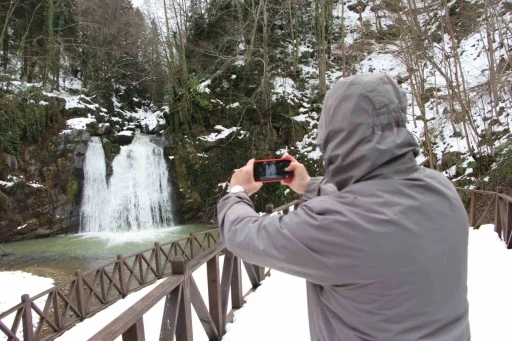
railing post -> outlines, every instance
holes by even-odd
[[[265,208],[265,213],[268,215],[273,213],[273,209],[274,209],[272,204],[267,204]]]
[[[158,278],[158,279],[162,278],[162,272],[161,253],[161,247],[159,242],[155,242],[154,244],[155,250],[155,261]]]
[[[289,213],[289,208],[285,208],[283,211],[283,214],[286,215]]]
[[[239,309],[242,307],[243,303],[242,281],[241,274],[241,261],[239,257],[234,256],[233,261],[234,261],[233,266],[233,271],[231,281],[231,300],[233,309]]]
[[[195,235],[194,233],[190,233],[190,249],[191,255],[190,259],[193,259],[194,257],[195,240]]]
[[[145,341],[145,337],[144,326],[143,317],[140,318],[140,319],[127,330],[122,334],[122,340],[125,341]]]
[[[469,225],[474,228],[476,228],[475,223],[476,225],[477,219],[477,196],[475,192],[471,192],[470,206],[469,211]]]
[[[80,313],[80,320],[82,321],[85,319],[86,315],[86,310],[84,296],[83,280],[82,275],[80,270],[79,270],[75,272],[76,287],[75,285],[75,287],[76,293],[75,291],[76,296],[78,309]]]
[[[229,250],[225,249],[222,274],[221,277],[221,291],[222,313],[222,319],[224,326],[223,330],[225,330],[225,326],[227,321],[228,305],[228,298],[231,284],[231,280],[233,269],[233,258],[234,256]]]
[[[264,278],[264,267],[256,265],[253,265],[254,268],[256,272],[258,278],[258,282],[261,282]]]
[[[208,288],[209,308],[210,314],[215,325],[220,335],[224,335],[224,327],[222,317],[222,306],[220,286],[219,263],[219,256],[215,255],[214,257],[207,261],[207,274]]]
[[[33,330],[32,313],[31,302],[29,297],[30,296],[26,294],[21,296],[21,300],[24,305],[24,312],[22,318],[23,333],[23,337],[24,341],[30,341],[34,340]]]
[[[177,320],[176,341],[193,341],[192,327],[191,304],[190,295],[189,276],[187,268],[183,258],[181,257],[174,257],[171,261],[172,273],[178,275],[184,275],[184,280],[182,286],[182,296],[180,301]]]
[[[495,231],[498,235],[501,240],[502,238],[502,226],[501,221],[500,202],[501,198],[500,198],[499,194],[503,192],[503,187],[499,186],[496,191],[497,192],[495,200],[495,220],[494,218]]]
[[[124,259],[122,255],[118,254],[117,256],[118,262],[118,271],[120,288],[122,292],[122,296],[124,299],[127,295],[127,292],[125,276],[125,264]]]

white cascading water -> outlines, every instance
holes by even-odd
[[[84,169],[84,194],[81,212],[81,232],[113,232],[136,231],[172,226],[171,205],[167,166],[164,160],[163,149],[151,142],[149,136],[137,134],[130,145],[122,146],[120,153],[113,161],[113,172],[107,187],[105,174],[106,165],[101,140],[94,138],[90,143],[86,155]],[[103,186],[101,182],[101,176],[103,176]]]
[[[102,143],[99,137],[91,137],[86,154],[83,168],[84,170],[84,183],[83,196],[80,217],[80,228],[81,232],[97,232],[105,230],[108,226],[104,226],[106,213],[104,210],[106,201],[108,203],[108,191],[106,179],[106,169],[105,156]]]

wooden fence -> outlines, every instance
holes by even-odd
[[[467,210],[469,217],[469,224],[471,227],[478,228],[485,223],[492,223],[495,227],[495,231],[498,235],[505,243],[508,249],[512,249],[512,197],[503,194],[503,187],[498,187],[496,192],[458,188],[457,189],[463,201],[468,204]]]
[[[171,260],[178,256],[187,261],[194,259],[199,253],[212,247],[220,242],[219,230],[212,230],[201,233],[192,234],[188,237],[172,242],[164,244],[155,243],[154,247],[128,256],[118,255],[116,261],[105,265],[97,269],[84,273],[77,271],[75,278],[70,281],[55,286],[33,297],[24,294],[21,299],[21,303],[0,314],[0,331],[10,340],[20,340],[17,336],[18,329],[22,327],[24,340],[52,340],[79,322],[91,316],[129,294],[155,282],[159,279],[173,274]],[[9,318],[13,320],[12,324],[8,327],[4,321]],[[38,322],[33,325],[33,317],[38,317]]]
[[[193,306],[210,340],[219,340],[224,333],[226,324],[232,320],[234,311],[243,305],[244,297],[253,292],[270,272],[264,273],[264,268],[244,262],[223,247],[218,230],[212,230],[162,245],[156,243],[153,248],[125,257],[118,254],[117,261],[83,274],[78,271],[75,278],[69,282],[58,285],[33,297],[23,295],[19,304],[0,314],[0,330],[9,340],[18,341],[17,332],[21,328],[24,340],[53,340],[80,321],[91,316],[129,294],[166,277],[164,281],[94,336],[92,340],[109,341],[123,335],[123,341],[144,340],[143,315],[158,302],[165,298],[160,340],[172,340],[175,334],[177,340],[192,340],[191,310]],[[457,188],[462,200],[467,203],[469,225],[477,228],[484,223],[494,223],[496,231],[508,248],[512,249],[512,197],[503,194],[501,187],[495,192]],[[209,309],[208,310],[191,274],[206,263],[207,268]],[[292,206],[296,209],[301,202],[297,200],[274,210],[273,205],[267,205],[265,214],[287,214]],[[252,289],[243,296],[241,283],[242,263],[252,284]],[[224,252],[224,264],[220,275],[219,256]],[[2,321],[9,317],[14,317],[9,327]],[[228,313],[228,296],[231,288],[231,308]],[[36,305],[37,300],[44,300],[43,304]],[[33,316],[37,317],[37,323],[33,323]]]
[[[245,297],[254,291],[265,277],[270,276],[270,268],[265,274],[263,267],[247,263],[235,256],[220,243],[201,253],[198,257],[187,263],[180,256],[171,260],[174,275],[168,278],[91,338],[90,341],[103,341],[114,340],[122,334],[123,341],[145,341],[143,316],[148,311],[158,302],[165,298],[164,310],[163,310],[159,340],[166,340],[189,341],[193,341],[191,306],[195,310],[210,341],[220,340],[225,332],[226,325],[232,321],[234,312],[242,307]],[[205,263],[207,264],[208,303],[208,310],[192,274]],[[276,209],[271,205],[266,205],[266,214],[288,214],[291,208],[297,209],[302,200],[297,200]],[[242,289],[242,262],[253,287],[247,293],[243,294]],[[222,271],[220,275],[219,254],[224,250],[224,258]],[[228,312],[228,300],[231,291],[231,308]]]
[[[153,247],[128,256],[118,255],[117,260],[101,267],[84,273],[77,271],[74,279],[57,285],[35,296],[22,295],[20,304],[0,313],[0,335],[6,336],[8,341],[26,341],[53,340],[78,323],[104,309],[133,292],[141,289],[163,278],[169,277],[152,291],[171,286],[180,278],[183,280],[177,286],[194,292],[192,301],[197,312],[202,307],[195,307],[199,302],[196,297],[197,286],[189,278],[185,279],[183,273],[186,269],[188,276],[206,261],[209,279],[218,268],[218,258],[222,253],[226,254],[223,276],[224,287],[222,294],[226,297],[226,282],[228,293],[231,286],[236,291],[241,290],[241,281],[240,260],[224,249],[218,229],[193,234],[186,238],[164,244],[155,243]],[[248,294],[254,290],[265,276],[263,268],[243,262],[253,287]],[[228,313],[222,320],[213,313],[212,319],[216,324],[216,333],[222,335],[224,326],[233,316]],[[241,307],[244,301],[237,296],[232,297],[232,308]],[[287,213],[290,207],[300,205],[298,200],[278,209]],[[215,303],[211,297],[210,306],[215,306]],[[214,332],[209,328],[208,333]],[[22,337],[18,335],[21,331]]]

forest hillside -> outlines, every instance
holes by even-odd
[[[444,173],[458,186],[494,190],[501,185],[510,193],[512,180],[511,118],[512,106],[512,6],[509,1],[485,0],[348,0],[284,0],[144,0],[0,0],[0,241],[51,235],[78,229],[83,188],[83,161],[91,135],[102,139],[109,177],[112,173],[112,162],[122,146],[131,143],[136,131],[160,137],[169,169],[176,222],[215,222],[215,205],[224,192],[231,173],[252,158],[277,157],[288,151],[304,163],[313,175],[323,175],[323,164],[315,139],[324,95],[338,79],[359,73],[383,72],[392,76],[409,95],[408,124],[422,147],[417,163]],[[260,211],[268,203],[281,204],[295,198],[285,186],[267,184],[253,199]]]

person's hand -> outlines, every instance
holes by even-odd
[[[293,157],[290,155],[286,154],[281,157],[282,159],[291,161],[290,165],[284,170],[289,171],[295,172],[294,173],[293,179],[289,180],[282,180],[281,183],[288,186],[297,193],[302,194],[305,192],[307,186],[311,179],[304,165],[300,163]]]
[[[238,185],[243,187],[248,194],[251,195],[258,191],[262,187],[263,183],[254,181],[253,173],[254,163],[254,159],[251,159],[245,166],[239,169],[235,172],[231,178],[230,183],[231,188]]]

